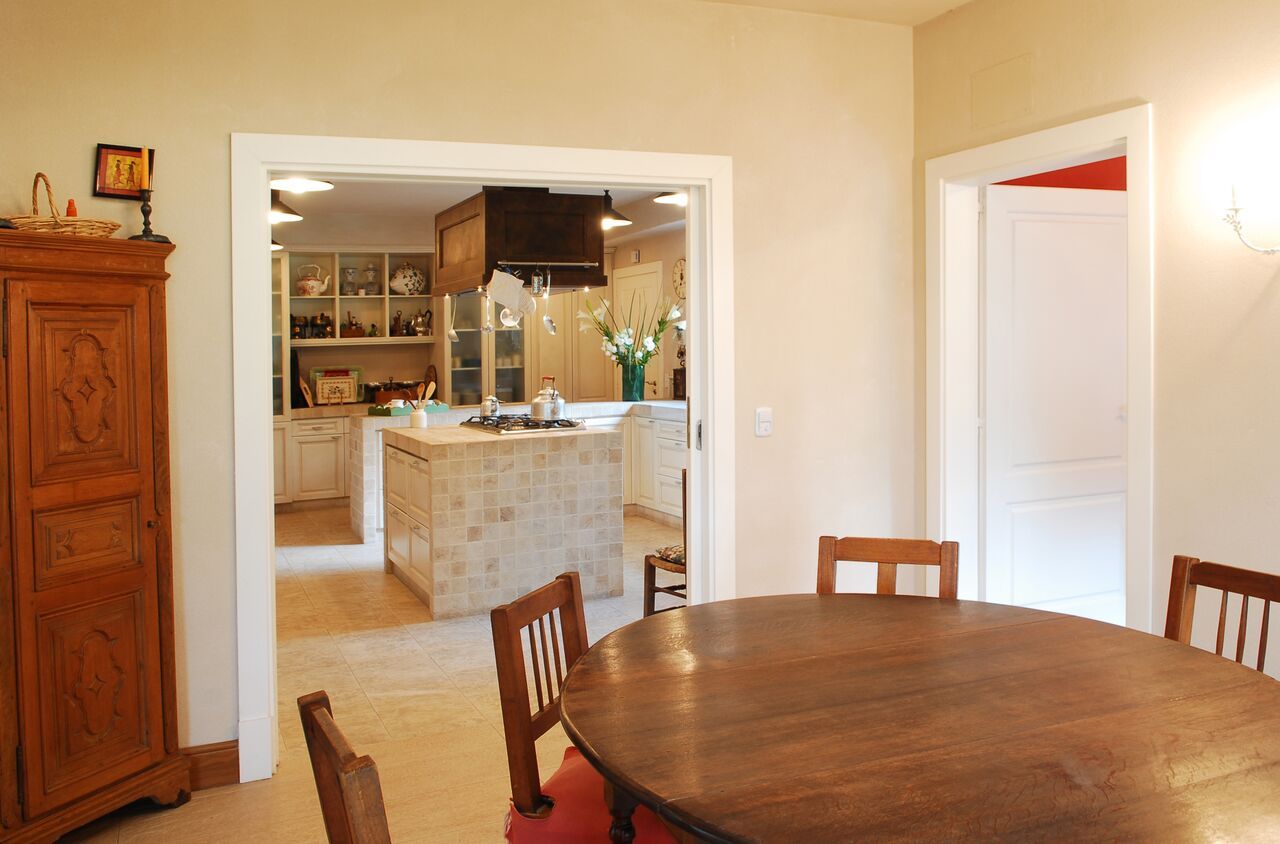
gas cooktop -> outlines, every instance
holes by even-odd
[[[571,419],[545,420],[533,419],[529,414],[505,414],[494,416],[474,416],[460,424],[481,429],[494,434],[505,435],[579,429],[585,427],[585,421]]]

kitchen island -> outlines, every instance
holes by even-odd
[[[623,585],[623,451],[621,432],[588,428],[559,432],[539,432],[502,436],[458,425],[439,425],[421,429],[391,428],[384,430],[385,570],[394,574],[429,607],[436,619],[484,612],[546,583],[565,571],[579,572],[585,598],[622,595]]]

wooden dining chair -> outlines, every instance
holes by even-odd
[[[297,702],[328,838],[329,844],[390,844],[390,837],[379,778],[374,761],[368,755],[358,757],[333,719],[331,705],[326,692],[322,690],[299,697]]]
[[[1280,602],[1280,575],[1268,574],[1179,555],[1174,557],[1166,622],[1165,637],[1186,644],[1190,644],[1197,587],[1204,586],[1220,590],[1222,594],[1219,612],[1215,653],[1223,656],[1229,596],[1233,593],[1241,596],[1235,660],[1242,665],[1247,634],[1249,598],[1262,600],[1262,610],[1256,670],[1264,671],[1269,627],[1269,610],[1271,602]]]
[[[655,605],[656,594],[660,593],[681,599],[687,603],[687,568],[686,564],[687,528],[687,470],[682,470],[682,539],[680,544],[667,546],[659,548],[644,558],[643,616],[647,617],[656,613],[678,608],[684,604],[656,610]],[[657,585],[656,580],[656,573],[658,569],[679,575],[686,580],[677,584]]]
[[[560,767],[544,784],[540,778],[535,741],[560,721],[560,691],[568,671],[589,647],[579,574],[569,571],[548,584],[490,612],[513,803],[507,817],[506,838],[513,842],[598,842],[606,839],[613,820],[604,799],[605,781],[573,747],[566,748]],[[632,817],[637,842],[673,840],[656,816],[640,806]],[[531,687],[538,703],[534,708]]]
[[[876,593],[882,595],[896,595],[897,566],[903,564],[931,565],[939,567],[939,598],[953,600],[957,598],[958,578],[958,543],[949,541],[940,543],[928,540],[867,538],[823,536],[819,538],[817,593],[825,595],[835,594],[836,561],[870,562],[878,564]]]

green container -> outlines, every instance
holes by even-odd
[[[622,401],[641,401],[644,397],[644,387],[645,367],[641,364],[620,364],[622,371]]]

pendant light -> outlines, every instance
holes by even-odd
[[[607,231],[619,227],[631,225],[632,221],[628,218],[613,209],[612,200],[609,190],[604,190],[604,211],[601,222],[602,229]]]
[[[273,239],[272,238],[270,248],[271,252],[280,251],[284,249],[283,245]]]
[[[280,191],[276,190],[271,190],[271,206],[269,214],[269,220],[272,225],[283,222],[301,221],[304,218],[280,199]]]
[[[295,176],[277,178],[270,180],[270,187],[275,190],[279,190],[294,193],[303,193],[333,190],[334,186],[332,182],[304,177]]]
[[[683,191],[674,192],[668,191],[659,194],[653,198],[653,202],[660,204],[677,205],[683,207],[687,206],[688,202],[688,194]]]

